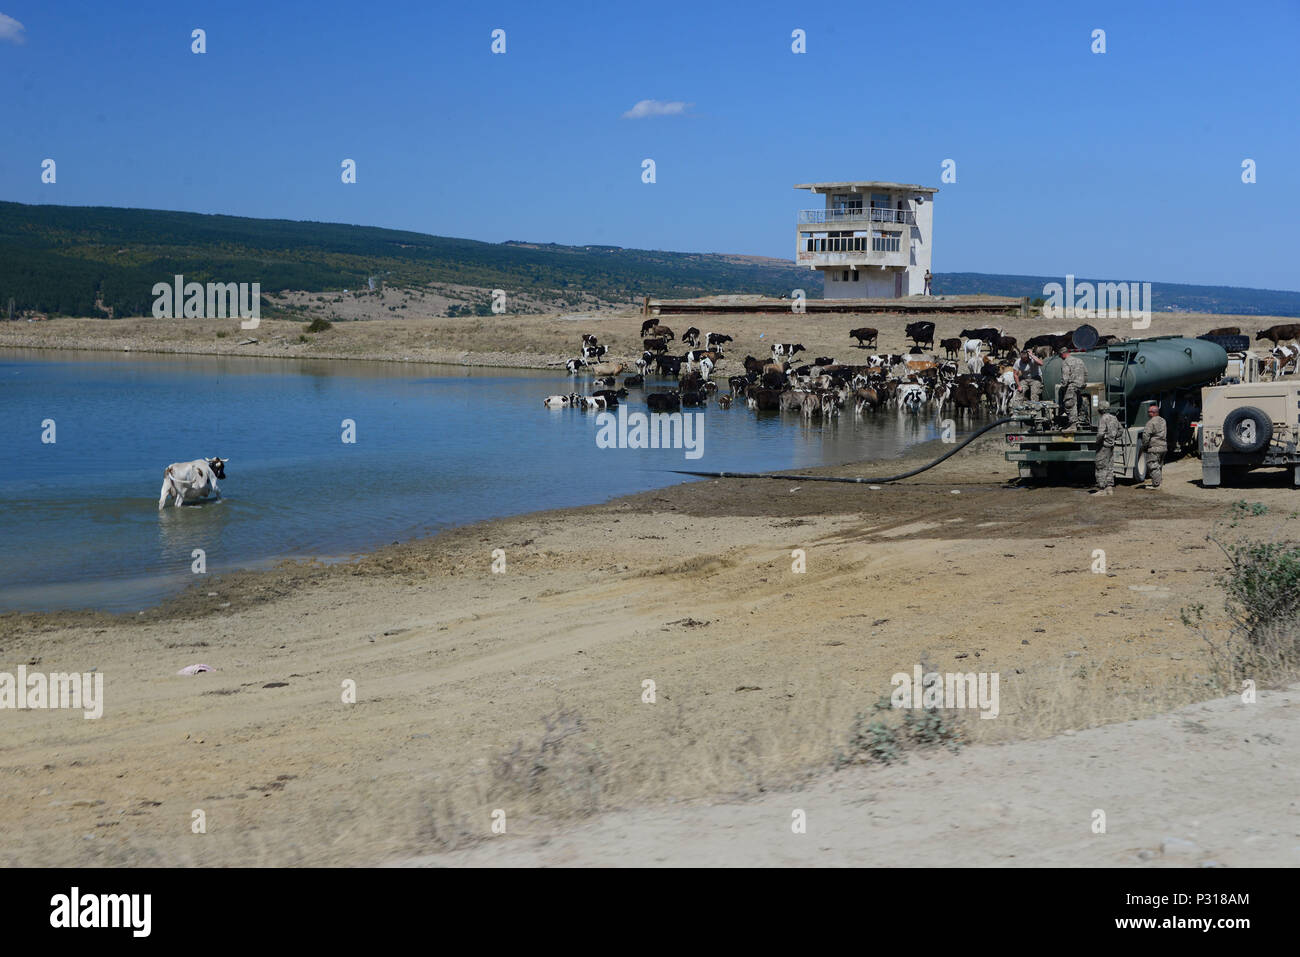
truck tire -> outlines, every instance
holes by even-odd
[[[1134,481],[1140,484],[1145,482],[1148,478],[1146,458],[1145,452],[1139,448],[1136,453],[1136,459],[1132,469],[1132,473]]]
[[[1230,411],[1223,421],[1223,433],[1224,443],[1233,451],[1244,454],[1256,454],[1267,447],[1272,437],[1273,429],[1270,417],[1257,407],[1243,406]]]

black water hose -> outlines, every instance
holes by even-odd
[[[699,471],[671,470],[673,473],[712,478],[726,478],[795,480],[809,482],[832,482],[856,484],[872,484],[893,482],[911,477],[936,466],[961,450],[983,434],[1000,425],[1016,421],[1016,417],[1005,417],[992,422],[970,435],[960,443],[929,463],[910,471],[891,476],[878,478],[856,478],[782,474],[772,473],[706,472]]]

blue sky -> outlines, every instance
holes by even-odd
[[[793,257],[795,210],[822,204],[792,184],[817,180],[882,179],[936,186],[934,269],[1300,289],[1296,237],[1300,198],[1297,110],[1300,10],[1298,3],[904,3],[599,3],[89,2],[0,0],[0,13],[23,24],[20,32],[0,18],[0,198],[28,203],[133,206],[378,225],[494,241],[513,239]],[[681,114],[629,120],[622,115],[643,99],[690,104]],[[40,183],[40,163],[48,156],[58,163],[55,185]],[[342,159],[357,160],[358,183],[340,183]],[[195,27],[207,30],[207,54],[189,52]],[[506,30],[506,54],[489,51],[494,27]],[[790,52],[795,27],[807,31],[807,54]],[[1241,162],[1256,160],[1258,182],[1241,183]],[[944,159],[956,161],[957,183],[939,182]],[[657,183],[640,181],[644,158],[656,160]],[[1097,27],[1106,31],[1106,53],[1089,50]]]

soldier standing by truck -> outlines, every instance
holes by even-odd
[[[1098,404],[1101,414],[1098,425],[1098,444],[1095,462],[1095,476],[1096,486],[1090,494],[1113,495],[1114,478],[1113,465],[1114,448],[1124,430],[1118,419],[1110,410],[1109,403],[1103,401]]]
[[[1159,406],[1153,402],[1148,408],[1148,420],[1142,431],[1142,442],[1145,448],[1148,481],[1137,487],[1152,490],[1159,488],[1162,480],[1162,465],[1167,449],[1167,424],[1159,414]]]
[[[1067,349],[1062,349],[1060,353],[1062,360],[1061,384],[1062,392],[1062,407],[1068,419],[1068,428],[1072,430],[1083,424],[1083,416],[1081,406],[1083,389],[1087,386],[1087,371],[1084,361]]]

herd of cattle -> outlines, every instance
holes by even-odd
[[[809,357],[802,343],[773,343],[768,357],[746,356],[722,386],[715,374],[727,357],[723,349],[734,337],[691,327],[678,338],[672,329],[651,318],[641,326],[642,354],[633,362],[605,360],[610,350],[593,335],[583,335],[580,354],[565,363],[571,377],[591,373],[595,388],[588,394],[576,392],[548,396],[544,401],[546,408],[597,411],[614,408],[635,388],[645,389],[648,379],[670,380],[676,387],[644,393],[650,411],[668,412],[707,405],[711,395],[722,409],[743,401],[748,408],[759,411],[799,412],[806,418],[830,418],[851,407],[856,413],[895,408],[901,412],[933,411],[975,415],[984,409],[1004,415],[1017,393],[1017,377],[1012,364],[1026,352],[1042,360],[1074,344],[1071,332],[1039,334],[1022,343],[996,326],[963,329],[957,337],[939,339],[942,359],[935,350],[935,322],[919,321],[907,324],[905,333],[912,345],[905,354],[857,353],[861,361],[843,362],[832,356]],[[1300,340],[1300,324],[1285,324],[1260,330],[1254,339],[1273,342],[1270,352],[1277,373],[1300,366],[1300,347],[1286,340]],[[864,326],[848,331],[856,351],[875,348],[879,330]],[[1206,335],[1241,335],[1239,326],[1215,329]],[[1101,336],[1097,345],[1123,340],[1115,336]],[[669,354],[673,342],[687,348],[682,354]]]
[[[706,405],[711,395],[722,409],[741,401],[753,410],[798,412],[807,418],[830,418],[851,406],[857,413],[888,408],[911,412],[951,408],[960,413],[976,413],[986,404],[992,411],[1005,411],[1015,394],[1016,382],[1007,362],[1023,348],[1040,350],[1045,358],[1052,350],[1071,343],[1069,333],[1038,336],[1023,344],[993,327],[962,330],[959,338],[941,340],[946,359],[928,354],[924,347],[934,345],[934,322],[909,323],[906,332],[913,345],[907,354],[869,353],[856,362],[839,362],[833,356],[799,357],[808,351],[802,343],[773,343],[769,357],[745,356],[723,387],[714,374],[727,359],[724,348],[734,337],[691,327],[678,338],[672,329],[649,318],[641,328],[643,352],[634,363],[603,361],[609,350],[592,335],[583,335],[580,354],[565,363],[570,375],[592,374],[594,389],[588,394],[576,393],[549,395],[543,403],[549,409],[575,408],[591,412],[613,408],[635,388],[645,388],[647,378],[675,380],[675,388],[645,393],[648,409],[667,412]],[[876,346],[879,330],[863,327],[848,332],[859,350]],[[680,355],[668,354],[674,341],[688,348]]]

